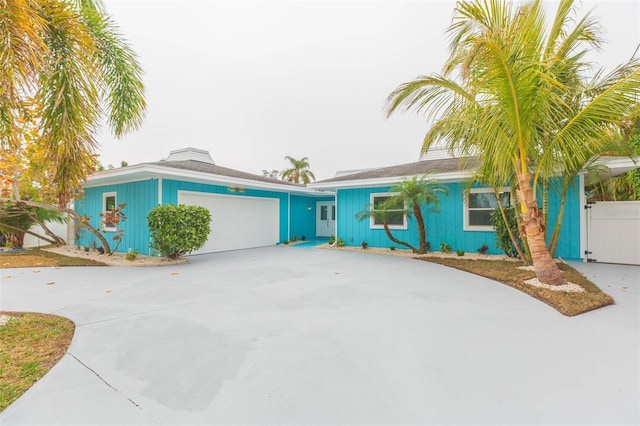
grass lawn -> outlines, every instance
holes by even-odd
[[[0,316],[10,316],[10,320],[0,327],[0,412],[17,399],[58,362],[66,352],[75,330],[75,325],[69,320],[60,316],[32,313],[0,312]]]
[[[25,251],[20,253],[0,253],[0,268],[42,267],[51,266],[105,266],[105,264],[88,259],[70,257],[48,252],[37,248],[30,248]]]
[[[421,259],[455,268],[498,281],[524,292],[546,303],[564,315],[573,316],[615,303],[613,298],[599,289],[596,285],[579,272],[565,264],[559,264],[560,269],[564,271],[567,281],[581,286],[585,291],[581,293],[572,293],[545,289],[525,284],[524,281],[535,277],[535,272],[517,269],[516,266],[523,266],[522,262],[495,260],[444,258],[430,257]]]

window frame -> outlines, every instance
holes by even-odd
[[[388,198],[400,194],[397,192],[386,192],[382,193],[370,193],[370,209],[374,212],[375,200],[376,197],[384,197]],[[388,224],[388,228],[392,230],[408,230],[407,215],[405,212],[403,215],[403,221],[402,225],[396,224]],[[384,224],[375,224],[375,218],[372,214],[370,217],[370,229],[384,229]],[[402,211],[406,211],[406,202],[405,207]],[[395,211],[394,209],[390,211]]]
[[[106,192],[102,194],[102,212],[104,215],[107,211],[107,198],[112,197],[114,198],[114,209],[117,208],[117,192]],[[115,223],[114,226],[107,226],[106,222],[103,222],[103,225],[101,227],[103,232],[118,232],[118,227]]]
[[[469,214],[470,210],[494,210],[487,208],[470,208],[469,205],[470,194],[475,193],[485,193],[494,194],[494,188],[471,188],[465,192],[463,207],[463,231],[485,231],[495,232],[493,225],[471,225],[469,222],[470,216]],[[500,194],[507,193],[509,194],[509,200],[510,206],[513,206],[513,201],[511,195],[511,188],[507,187],[502,187],[498,189]]]

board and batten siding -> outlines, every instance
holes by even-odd
[[[448,196],[440,195],[440,213],[431,212],[426,206],[421,209],[425,219],[426,231],[426,238],[431,246],[431,251],[439,251],[440,243],[444,242],[450,245],[454,250],[461,249],[468,252],[475,251],[484,244],[489,245],[489,253],[496,254],[501,253],[495,246],[495,233],[484,231],[463,231],[464,212],[463,185],[458,183],[445,184],[449,192]],[[354,216],[359,212],[369,208],[371,193],[388,193],[391,187],[387,187],[365,188],[341,190],[337,191],[338,207],[338,237],[343,239],[346,245],[359,246],[365,240],[371,247],[386,247],[395,246],[400,249],[404,248],[390,241],[383,229],[370,229],[370,219],[359,221]],[[407,220],[407,230],[390,230],[397,239],[408,242],[418,248],[418,227],[414,217]]]
[[[147,213],[158,204],[158,180],[153,178],[148,180],[96,187],[85,188],[85,197],[74,201],[77,214],[91,216],[90,223],[95,229],[100,229],[101,223],[100,214],[102,210],[103,194],[113,192],[117,194],[116,200],[117,204],[127,203],[127,206],[122,210],[128,219],[119,223],[118,228],[124,230],[118,251],[125,252],[129,249],[138,251],[142,254],[149,254],[149,248],[150,236],[147,221]],[[101,247],[100,242],[86,229],[81,228],[80,238],[76,240],[76,244],[81,246],[92,247],[94,242]],[[103,234],[113,250],[117,242],[112,239],[116,232],[104,232]]]
[[[291,203],[291,223],[289,239],[296,237],[299,239],[303,236],[308,240],[316,237],[316,203],[319,201],[333,201],[334,197],[311,197],[295,195],[291,195],[290,199]]]
[[[431,251],[439,251],[441,242],[449,244],[454,251],[460,249],[466,252],[476,252],[484,243],[489,247],[488,254],[503,254],[502,250],[496,247],[495,231],[464,231],[464,194],[467,187],[465,183],[446,183],[449,194],[440,196],[439,213],[432,212],[427,208],[422,209],[426,227],[427,239],[431,246]],[[403,248],[389,240],[383,229],[371,229],[369,219],[358,221],[355,216],[358,212],[369,209],[371,193],[388,193],[391,186],[370,188],[344,189],[337,190],[338,217],[338,235],[348,246],[360,246],[364,240],[372,247],[391,247]],[[570,190],[566,204],[557,256],[570,260],[580,260],[580,208],[576,185]],[[418,247],[418,229],[415,218],[407,220],[407,230],[391,230],[392,234],[398,239]],[[551,231],[555,223],[556,214],[560,203],[560,196],[550,189],[549,194],[549,204],[551,220],[549,227]]]

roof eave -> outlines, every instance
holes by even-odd
[[[256,181],[248,179],[233,177],[202,172],[148,164],[139,164],[141,165],[130,166],[99,172],[88,177],[85,188],[137,181],[156,178],[183,180],[191,182],[224,186],[230,186],[251,189],[268,190],[316,196],[333,195],[314,188],[275,183]]]
[[[391,186],[399,183],[407,179],[413,178],[414,174],[410,175],[396,176],[390,177],[374,178],[355,180],[348,180],[333,182],[319,182],[308,185],[312,188],[327,190],[333,190],[353,188],[379,187],[384,186]],[[470,178],[473,174],[473,170],[467,170],[463,171],[456,171],[432,174],[432,178],[444,183],[461,181]]]

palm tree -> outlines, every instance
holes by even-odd
[[[309,168],[310,167],[307,156],[298,160],[287,155],[284,159],[289,161],[292,167],[287,169],[282,172],[282,179],[290,182],[297,183],[309,184],[312,180],[316,180],[314,175]]]
[[[367,209],[360,212],[355,216],[359,221],[373,216],[382,221],[385,232],[390,240],[411,249],[415,253],[424,254],[430,249],[426,239],[426,228],[422,211],[422,206],[430,206],[429,211],[437,212],[440,201],[440,195],[448,195],[447,188],[439,183],[428,174],[421,176],[415,176],[392,187],[389,191],[392,195],[378,208],[371,206]],[[399,212],[409,217],[414,216],[418,227],[418,235],[419,247],[415,247],[407,242],[399,240],[393,235],[387,223],[391,215],[397,215]]]
[[[95,136],[104,114],[110,130],[118,137],[140,126],[145,115],[144,87],[141,79],[142,71],[134,54],[122,38],[99,0],[35,0],[26,2],[19,0],[0,0],[0,47],[0,147],[20,149],[22,124],[36,118],[39,137],[35,143],[44,148],[53,171],[52,183],[57,189],[57,204],[65,207],[86,177],[97,165]],[[13,193],[12,198],[19,199],[19,194]]]
[[[567,282],[546,247],[543,218],[536,199],[537,186],[543,176],[551,176],[560,169],[577,170],[601,149],[607,134],[637,105],[640,92],[640,73],[637,59],[630,61],[599,80],[600,91],[578,102],[569,102],[576,94],[576,82],[586,67],[581,61],[588,49],[599,46],[597,22],[587,16],[577,20],[572,30],[574,0],[562,0],[548,30],[540,0],[521,5],[505,0],[471,0],[457,3],[452,23],[448,29],[451,38],[450,56],[445,65],[444,74],[422,77],[398,87],[388,98],[388,115],[401,108],[428,112],[428,117],[437,119],[422,144],[425,152],[435,140],[443,139],[464,155],[475,155],[481,160],[480,175],[491,174],[504,183],[515,182],[522,220],[522,229],[528,243],[536,275],[541,282],[558,285]]]

